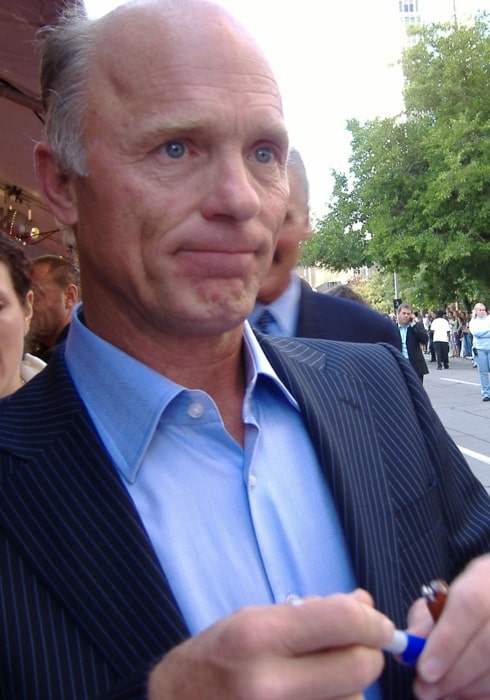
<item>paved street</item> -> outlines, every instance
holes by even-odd
[[[424,386],[435,409],[449,433],[464,454],[471,468],[490,493],[490,402],[482,402],[477,369],[472,367],[471,360],[460,358],[450,358],[450,369],[437,371],[435,363],[428,363],[430,374],[424,377]]]

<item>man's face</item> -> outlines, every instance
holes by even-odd
[[[281,295],[289,285],[291,270],[297,265],[299,246],[300,242],[308,239],[311,236],[306,186],[294,170],[290,168],[288,174],[290,193],[286,215],[279,232],[271,266],[259,289],[258,300],[265,304],[269,304]]]
[[[411,322],[413,313],[412,309],[402,308],[403,309],[399,309],[397,316],[398,316],[398,322],[401,326],[405,326],[409,324]]]
[[[163,22],[158,11],[136,8],[133,21],[108,30],[101,41],[90,86],[86,135],[89,177],[73,180],[78,220],[75,224],[81,268],[84,272],[84,300],[87,320],[107,336],[107,317],[119,316],[142,332],[189,333],[220,333],[237,326],[251,311],[261,279],[269,266],[277,232],[284,217],[288,193],[286,162],[288,145],[279,93],[268,67],[254,47],[214,9],[199,7],[191,18],[181,10],[172,22]]]
[[[49,265],[42,263],[33,265],[32,278],[34,290],[34,300],[33,305],[34,311],[31,326],[31,332],[35,339],[43,341],[52,336],[57,336],[66,322],[68,313],[64,291],[52,280]]]

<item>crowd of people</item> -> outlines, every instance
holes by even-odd
[[[99,20],[89,20],[81,8],[71,9],[45,31],[41,54],[41,87],[46,133],[33,152],[41,190],[56,219],[75,232],[84,299],[74,307],[66,336],[51,353],[47,365],[23,387],[17,377],[0,403],[0,601],[0,689],[8,698],[195,700],[288,698],[292,700],[482,698],[490,696],[490,497],[444,428],[402,348],[398,328],[364,304],[328,295],[311,294],[292,278],[290,264],[297,251],[289,220],[294,217],[289,185],[289,144],[280,91],[271,67],[253,37],[221,6],[205,0],[143,0],[120,7]],[[16,363],[36,301],[28,276],[18,290],[4,262],[6,298],[15,302]],[[414,668],[383,651],[396,638],[394,626],[428,639]],[[420,586],[438,576],[449,582],[448,602],[436,623],[420,593]],[[280,326],[273,303],[279,298],[295,310],[295,324],[280,335],[268,333],[264,311]],[[304,200],[297,211],[300,237],[308,234]],[[277,241],[292,235],[290,255],[275,252]],[[273,294],[265,291],[268,273],[281,280]]]
[[[469,326],[474,310],[470,311],[461,310],[457,305],[451,304],[442,310],[442,314],[449,324],[450,329],[448,355],[450,357],[461,357],[473,359],[473,338]],[[430,333],[431,322],[436,318],[436,312],[430,311],[423,314],[418,314],[418,321],[422,322],[427,332]],[[431,355],[431,361],[435,363],[436,359],[432,343],[429,342],[426,352]]]

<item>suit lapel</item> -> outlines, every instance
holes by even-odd
[[[2,458],[5,468],[0,495],[0,520],[3,530],[39,579],[54,593],[68,613],[85,631],[117,671],[123,673],[147,663],[149,658],[156,658],[187,636],[188,632],[136,511],[107,454],[99,442],[89,418],[81,404],[61,360],[53,361],[52,365],[21,392],[17,402],[18,411],[9,412],[10,426],[2,422],[1,431],[10,434],[18,456]],[[42,413],[32,411],[32,406],[42,405],[36,399],[49,395],[45,387],[53,379],[50,398]]]
[[[390,503],[393,485],[387,477],[384,448],[378,441],[379,427],[370,408],[372,397],[364,385],[358,362],[349,367],[350,344],[340,344],[332,341],[302,340],[300,345],[294,339],[260,338],[264,349],[279,376],[298,401],[308,430],[315,446],[322,470],[332,493],[343,527],[358,584],[368,590],[375,596],[378,607],[402,619],[407,611],[400,606],[399,588],[400,584],[395,535],[396,528],[391,508],[381,509],[374,504]],[[390,378],[386,369],[388,385],[401,377]],[[370,372],[375,372],[375,363],[370,365]]]

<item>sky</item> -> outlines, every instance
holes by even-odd
[[[398,8],[398,0],[269,0],[218,0],[228,9],[251,31],[263,47],[275,71],[283,96],[285,115],[291,142],[302,154],[310,181],[310,205],[314,217],[324,214],[333,184],[331,169],[347,171],[350,151],[349,133],[346,129],[347,120],[354,118],[362,123],[376,117],[396,116],[402,109],[402,76],[399,64],[404,34]],[[478,9],[490,11],[490,0],[419,0],[419,8],[425,10],[428,21],[448,21],[456,13],[460,21]],[[98,16],[120,4],[121,0],[84,0],[89,13]]]

